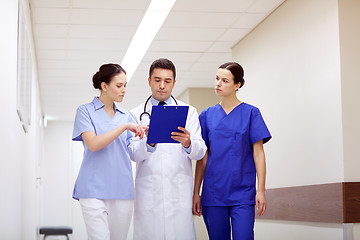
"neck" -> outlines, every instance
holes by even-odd
[[[114,108],[114,102],[105,95],[106,94],[101,93],[99,99],[101,101],[102,101],[105,107],[103,107],[107,110],[113,110]]]
[[[235,94],[227,97],[223,97],[221,103],[220,101],[220,105],[226,108],[231,108],[236,106],[240,104],[241,103],[240,99],[239,101]]]

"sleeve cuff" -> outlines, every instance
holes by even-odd
[[[191,143],[190,146],[187,148],[186,148],[182,146],[182,147],[187,154],[190,154],[191,153],[192,145]]]
[[[146,143],[147,152],[153,152],[156,150],[156,146],[157,146],[155,143],[154,147],[153,147]]]

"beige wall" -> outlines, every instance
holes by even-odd
[[[358,139],[360,135],[360,93],[360,49],[359,45],[360,41],[360,29],[359,25],[360,21],[360,1],[356,0],[339,0],[339,18],[340,40],[340,51],[341,55],[340,59],[341,69],[342,117],[343,124],[344,158],[344,167],[345,181],[360,181],[360,176],[359,172],[360,166],[360,159],[358,151]]]
[[[266,147],[268,167],[268,187],[276,187],[347,181],[360,181],[358,170],[360,166],[355,144],[360,131],[358,123],[360,119],[359,96],[360,83],[357,79],[359,75],[360,51],[358,44],[360,37],[360,31],[357,25],[360,21],[358,13],[360,9],[360,2],[355,0],[327,1],[329,0],[304,1],[288,0],[257,28],[235,47],[233,53],[234,58],[244,66],[248,85],[239,95],[261,107],[274,138]],[[260,240],[265,236],[269,239],[273,236],[279,239],[280,232],[284,239],[296,235],[311,239],[307,236],[310,232],[313,239],[359,239],[359,224],[351,225],[353,234],[342,230],[342,225],[336,225],[267,221],[257,221],[256,233]]]
[[[233,48],[233,59],[244,66],[246,85],[239,91],[238,96],[241,100],[259,107],[274,138],[265,147],[267,158],[267,187],[272,188],[349,181],[360,181],[360,160],[357,151],[357,138],[360,134],[360,93],[360,83],[359,79],[360,73],[360,29],[357,25],[360,21],[360,0],[287,0],[251,33]],[[360,239],[360,224],[335,224],[257,220],[255,227],[256,239]],[[199,111],[220,101],[212,97],[213,89],[188,89],[179,97],[196,107]],[[203,228],[197,218],[198,239],[207,239]],[[203,96],[208,96],[211,103]]]
[[[352,1],[322,0],[288,0],[244,39],[233,48],[233,58],[244,66],[246,84],[239,94],[240,99],[259,107],[274,138],[265,147],[267,159],[267,187],[270,188],[338,182],[355,178],[354,162],[356,157],[354,150],[348,148],[347,142],[355,143],[352,131],[358,131],[358,127],[354,127],[354,121],[359,122],[358,107],[354,118],[350,118],[355,102],[359,102],[359,97],[351,97],[359,87],[359,83],[353,83],[359,64],[359,54],[353,55],[358,49],[359,36],[351,43],[350,34],[358,33],[357,26],[353,21],[360,18],[354,16],[360,9],[347,11],[354,6],[346,6]],[[256,239],[350,239],[342,224],[317,224],[313,223],[257,220],[255,227]],[[342,20],[344,25],[351,26],[349,30],[342,28]],[[338,5],[340,5],[340,16],[345,15],[344,19],[340,18]],[[344,49],[342,41],[348,43]],[[339,35],[339,20],[341,30]],[[348,68],[343,69],[344,63]]]
[[[360,22],[360,18],[359,14],[360,10],[360,1],[356,0],[338,0],[339,10],[340,47],[341,82],[342,104],[343,138],[344,158],[344,181],[360,181],[360,176],[359,172],[360,166],[360,160],[358,152],[358,137],[360,134],[360,106],[359,108],[360,98],[359,92],[360,88],[360,83],[359,79],[360,73],[360,48],[359,44],[360,40],[360,29],[358,26]],[[355,224],[349,224],[347,234],[350,235],[349,239],[360,240],[360,223]]]
[[[176,98],[180,100],[193,106],[197,109],[198,113],[199,114],[205,109],[216,104],[220,102],[221,99],[215,94],[214,88],[188,88]]]
[[[264,147],[267,152],[268,167],[267,186],[271,188],[278,187],[317,184],[333,182],[340,182],[344,180],[343,166],[342,132],[341,109],[341,90],[339,56],[338,10],[336,0],[288,0],[241,42],[233,48],[233,58],[244,66],[246,82],[244,88],[239,91],[239,97],[244,101],[259,107],[262,112],[272,134],[274,138]]]
[[[220,98],[216,95],[213,88],[188,88],[176,98],[180,100],[193,106],[197,109],[198,115],[203,110],[220,102]],[[197,235],[197,239],[204,240],[208,239],[206,228],[202,216],[198,217],[199,216],[194,216],[194,221]],[[193,172],[195,169],[195,161],[193,161]]]

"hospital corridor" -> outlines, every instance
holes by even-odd
[[[193,215],[193,191],[196,168],[204,155],[207,159],[204,181],[212,181],[210,189],[221,182],[225,184],[224,193],[233,196],[225,176],[218,176],[222,171],[234,173],[238,165],[223,163],[224,169],[214,167],[212,157],[229,142],[231,154],[244,156],[245,146],[231,146],[230,130],[232,122],[225,124],[221,142],[212,131],[206,140],[204,122],[209,126],[218,120],[204,117],[212,106],[223,106],[228,92],[243,106],[255,106],[261,121],[249,125],[250,129],[262,126],[264,134],[246,147],[255,152],[250,159],[255,159],[245,172],[259,186],[263,186],[258,166],[257,143],[261,138],[266,159],[266,178],[265,184],[266,212],[254,218],[253,235],[255,240],[360,240],[360,157],[359,153],[360,119],[360,0],[62,0],[1,0],[0,79],[3,91],[0,100],[3,104],[0,120],[0,173],[1,191],[0,240],[70,239],[87,240],[90,232],[83,199],[102,198],[109,209],[105,199],[130,200],[130,213],[124,222],[126,239],[148,239],[209,240],[209,235],[204,220],[209,214],[204,202],[215,198],[205,183],[200,190],[204,188],[203,215]],[[172,106],[186,105],[187,122],[176,143],[146,143],[148,121],[142,121],[144,116],[150,118],[150,109],[170,108]],[[120,155],[124,162],[82,166],[83,159],[104,159]],[[235,74],[226,67],[229,62],[239,63],[243,69],[242,84],[235,82]],[[105,147],[93,150],[90,145],[104,132],[112,133]],[[137,219],[139,211],[150,211],[166,212],[152,221]],[[145,191],[150,188],[149,181],[157,181],[163,184],[150,195]],[[104,80],[105,67],[115,68],[116,72]],[[112,189],[127,182],[128,187],[121,194]],[[245,135],[242,129],[235,129],[234,142]],[[172,159],[168,166],[150,156]],[[153,67],[157,61],[171,63],[170,67]],[[237,88],[226,88],[229,79],[221,77],[223,72]],[[120,116],[126,116],[119,127],[113,122]],[[155,199],[165,204],[160,207],[150,202]],[[94,115],[101,108],[109,115]],[[186,208],[184,216],[174,208]],[[262,201],[254,192],[252,201]],[[163,170],[160,180],[153,174]],[[109,145],[114,152],[105,155]],[[82,172],[85,167],[89,169],[85,178]],[[101,175],[105,182],[93,180]],[[98,193],[107,197],[91,197]],[[171,202],[184,199],[180,204]],[[243,177],[237,183],[242,186]],[[131,136],[142,135],[134,140]]]

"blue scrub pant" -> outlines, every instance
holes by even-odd
[[[239,205],[235,206],[202,206],[202,211],[204,219],[205,224],[207,229],[210,240],[231,240],[231,229],[232,233],[233,240],[254,240],[254,230],[253,232],[255,217],[255,209],[254,205]]]

